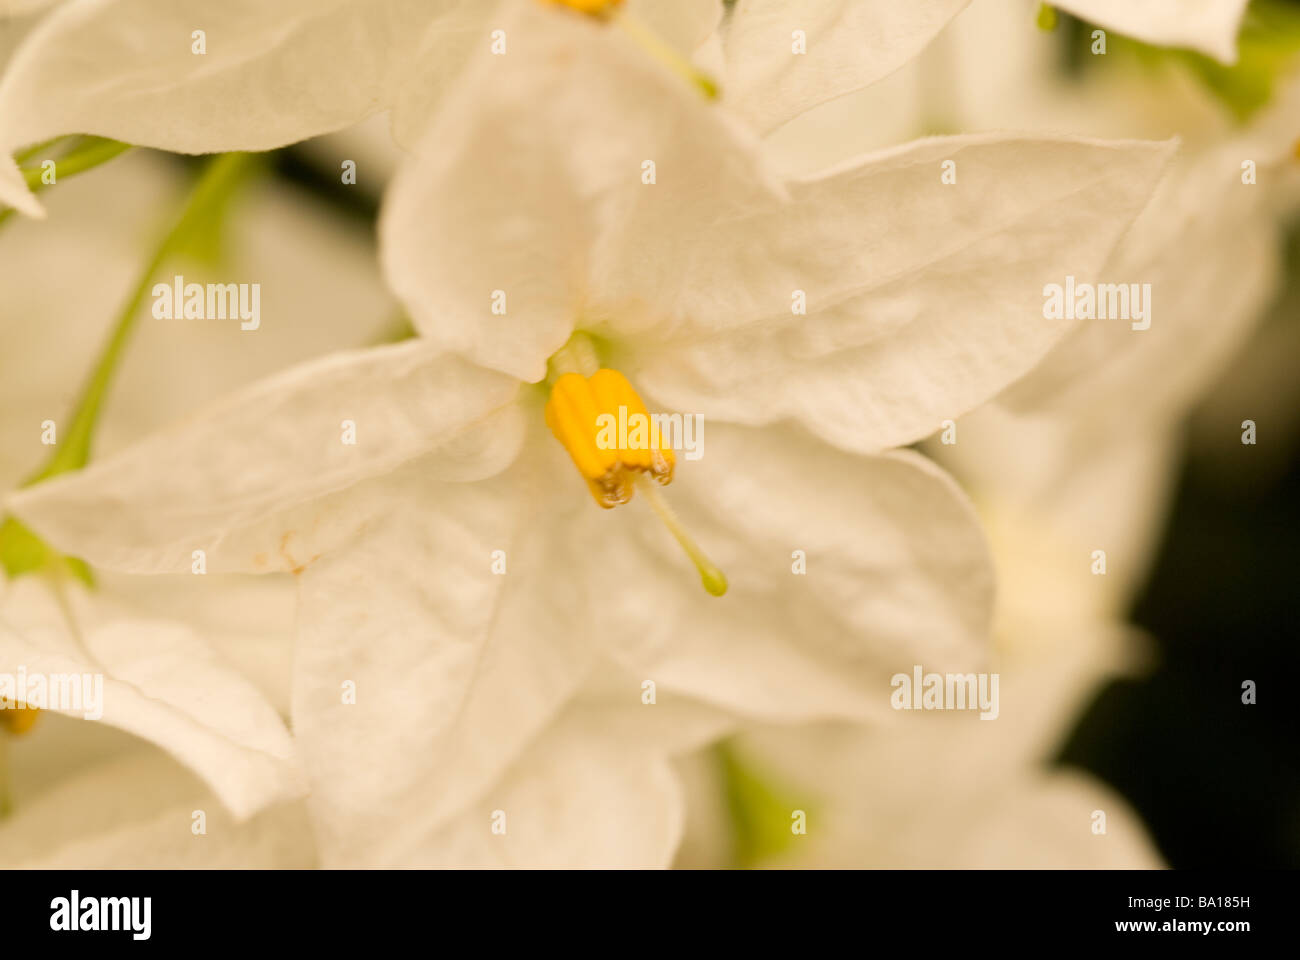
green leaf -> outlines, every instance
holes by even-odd
[[[231,170],[222,173],[218,188],[203,191],[194,197],[187,215],[188,221],[182,233],[175,237],[172,255],[185,258],[203,266],[216,267],[223,262],[225,245],[229,234],[228,225],[234,200],[239,193],[241,186],[262,171],[262,162],[257,154],[226,154],[240,159]]]

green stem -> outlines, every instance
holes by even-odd
[[[656,482],[639,473],[636,478],[637,485],[653,510],[692,562],[700,575],[702,586],[710,595],[718,597],[725,595],[728,585],[726,577],[697,544],[660,491]]]
[[[131,148],[131,144],[98,137],[91,137],[64,156],[54,161],[56,176],[65,178],[73,176],[103,164],[114,158]],[[44,170],[43,166],[23,168],[24,177],[29,188],[34,191],[39,190],[46,185],[43,179]]]
[[[115,324],[71,414],[71,422],[61,442],[48,461],[22,484],[28,486],[83,467],[89,460],[91,443],[102,407],[114,375],[139,318],[141,308],[155,274],[166,259],[181,250],[199,228],[210,222],[250,161],[248,154],[221,154],[209,163],[176,221],[162,241],[122,307]],[[11,578],[42,570],[58,576],[65,571],[89,586],[93,585],[92,573],[83,562],[55,551],[14,516],[0,516],[0,568]]]
[[[205,214],[233,185],[248,164],[251,154],[229,153],[220,155],[210,162],[195,187],[181,215],[159,246],[123,306],[102,352],[83,389],[72,415],[72,423],[58,449],[43,468],[29,478],[25,485],[31,485],[62,473],[80,469],[88,462],[91,442],[106,395],[127,344],[140,317],[140,308],[161,265],[184,245],[195,225],[202,222]]]
[[[716,81],[706,73],[696,67],[640,20],[624,11],[614,11],[608,17],[651,57],[698,89],[708,99],[717,99],[721,91]]]
[[[13,157],[15,162],[21,167],[33,158],[55,146],[72,139],[72,136],[60,136],[31,145],[15,152]]]
[[[103,164],[131,148],[129,144],[97,137],[86,137],[75,149],[56,161],[56,176],[70,177]],[[15,156],[15,161],[21,164],[67,138],[56,138],[29,147]],[[22,172],[29,189],[37,193],[47,185],[42,179],[42,169],[23,167]],[[1,207],[0,212],[0,225],[4,224],[15,212],[12,207]]]

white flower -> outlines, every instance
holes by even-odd
[[[1115,55],[1098,58],[1080,77],[1064,78],[1051,36],[1032,26],[1028,5],[981,4],[966,11],[932,48],[883,85],[809,115],[783,131],[779,145],[787,166],[801,171],[844,149],[844,140],[864,148],[884,137],[914,136],[937,118],[963,129],[1078,130],[1097,137],[1180,137],[1184,144],[1149,203],[1099,272],[1103,283],[1150,285],[1150,327],[1137,331],[1122,319],[1080,321],[1032,371],[998,399],[1025,419],[1008,424],[997,454],[990,454],[987,423],[979,443],[964,443],[978,426],[969,415],[962,421],[958,445],[941,451],[964,459],[964,479],[982,486],[1018,484],[1048,492],[1066,481],[1079,462],[1094,460],[1113,437],[1158,435],[1179,419],[1232,360],[1277,288],[1282,233],[1300,205],[1300,165],[1296,159],[1300,86],[1295,73],[1279,75],[1273,103],[1243,124],[1199,82],[1175,68],[1139,68]],[[1005,455],[1015,455],[1025,432],[1033,432],[1038,459],[1016,459],[1019,471],[1005,470]],[[873,123],[896,103],[905,104],[880,131]],[[942,99],[925,91],[944,90]]]
[[[876,83],[915,56],[949,21],[966,7],[970,0],[832,0],[739,0],[717,35],[725,64],[723,76],[726,100],[761,132],[771,131],[818,104]]]
[[[737,717],[783,722],[818,717],[867,718],[883,709],[882,682],[901,662],[968,663],[977,660],[990,600],[983,544],[966,506],[946,477],[912,453],[878,451],[918,439],[1020,376],[1062,332],[1037,309],[1043,276],[1095,269],[1146,199],[1172,148],[1159,144],[981,137],[917,142],[791,183],[771,179],[746,136],[687,85],[598,24],[524,5],[509,58],[481,55],[392,185],[382,220],[385,269],[423,336],[418,341],[330,356],[263,382],[112,459],[13,497],[12,507],[56,545],[100,565],[140,572],[172,572],[203,548],[212,571],[295,571],[302,595],[292,720],[313,781],[312,808],[324,863],[667,862],[680,818],[666,756],[715,736]],[[589,349],[626,372],[655,408],[705,415],[707,454],[679,462],[670,500],[731,583],[722,601],[693,586],[678,547],[638,504],[602,512],[543,422],[547,364]],[[593,808],[609,818],[605,845],[545,834],[547,821],[589,825]],[[576,462],[595,446],[581,419],[552,414]],[[630,829],[626,803],[650,790],[653,831]],[[585,475],[608,500],[632,472]],[[960,164],[963,189],[940,184],[942,160]],[[564,780],[578,770],[590,787],[581,807]],[[793,292],[806,293],[808,316],[791,312]],[[506,314],[492,313],[495,290],[506,292]],[[356,444],[340,442],[343,422],[356,426]],[[645,159],[656,161],[654,183],[642,182]],[[514,827],[490,831],[498,809]],[[797,551],[816,574],[794,572]]]
[[[843,728],[750,733],[737,748],[787,788],[784,797],[809,809],[809,836],[794,839],[777,863],[830,866],[1149,867],[1160,862],[1125,803],[1093,778],[1047,766],[1089,697],[1112,672],[1135,667],[1145,650],[1144,638],[1123,622],[1157,546],[1178,461],[1179,421],[1233,356],[1276,287],[1279,223],[1296,208],[1294,91],[1283,91],[1276,105],[1238,131],[1196,91],[1181,90],[1166,76],[1153,97],[1130,75],[1057,85],[1026,48],[1042,46],[1028,29],[1023,44],[1001,43],[1010,33],[1008,8],[985,7],[964,16],[945,37],[956,45],[909,69],[914,89],[925,89],[925,70],[959,66],[955,87],[965,93],[949,119],[964,125],[1061,127],[1063,123],[1100,135],[1184,134],[1195,146],[1180,158],[1103,270],[1107,281],[1152,283],[1154,319],[1150,329],[1134,332],[1126,322],[1084,321],[1033,371],[995,401],[959,419],[955,445],[930,444],[928,450],[953,470],[978,504],[998,562],[999,601],[993,669],[1001,674],[1001,716],[987,724],[967,715],[899,724],[885,732]],[[708,843],[709,795],[696,793],[685,851],[695,866],[727,856]],[[870,115],[895,91],[879,90],[855,104],[837,104],[839,125]],[[984,98],[970,92],[1001,70],[1001,83]],[[820,118],[788,138],[797,156],[800,134],[833,121]],[[1105,836],[1090,830],[1095,809],[1108,816]],[[983,13],[992,20],[983,36],[969,29]],[[1258,183],[1242,183],[1245,159],[1251,159]],[[1094,575],[1097,549],[1105,549],[1105,576]]]
[[[1028,497],[1016,485],[1032,483],[1039,454],[1053,435],[1051,430],[997,433],[966,429],[971,418],[963,418],[959,444],[973,462],[996,461],[1005,483],[972,487],[994,551],[999,587],[994,653],[988,668],[999,675],[997,717],[985,720],[972,712],[896,713],[891,724],[870,729],[842,724],[790,729],[753,728],[744,732],[731,749],[785,802],[750,812],[765,821],[751,827],[787,842],[755,866],[876,868],[1153,868],[1162,864],[1140,822],[1123,799],[1089,774],[1051,762],[1101,683],[1143,666],[1146,639],[1121,622],[1132,593],[1141,583],[1161,529],[1174,452],[1161,436],[1127,435]],[[688,763],[688,825],[682,854],[684,866],[719,866],[733,862],[716,806],[724,794],[706,754]],[[1106,577],[1091,574],[1090,550],[1105,543],[1109,562]],[[790,836],[792,808],[806,811],[807,835]]]
[[[415,139],[451,81],[474,55],[496,43],[507,59],[529,37],[516,33],[520,3],[542,8],[548,17],[573,17],[562,5],[609,14],[682,70],[692,50],[721,73],[728,101],[765,130],[780,124],[809,106],[875,81],[900,66],[933,36],[968,0],[821,0],[792,4],[787,0],[743,0],[724,24],[721,0],[630,0],[626,3],[576,0],[293,0],[225,0],[217,6],[203,0],[68,0],[39,26],[11,65],[0,87],[0,200],[36,217],[42,210],[7,157],[15,148],[66,133],[95,133],[137,144],[186,153],[270,149],[350,125],[370,114],[390,108],[398,141]],[[805,55],[791,51],[795,29],[812,37]]]

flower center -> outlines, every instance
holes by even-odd
[[[630,502],[637,488],[698,570],[705,590],[715,596],[722,596],[728,587],[726,577],[691,537],[658,488],[671,482],[676,461],[669,432],[661,430],[659,419],[651,416],[638,393],[620,371],[599,366],[594,345],[586,335],[578,332],[551,359],[551,391],[543,413],[548,427],[567,452],[597,504],[606,510]]]
[[[605,509],[629,502],[633,494],[633,482],[638,474],[648,475],[663,486],[672,481],[675,457],[668,437],[659,431],[657,420],[651,418],[643,402],[624,375],[617,370],[601,368],[587,378],[576,372],[563,373],[554,383],[545,410],[547,426],[566,449],[597,503]]]

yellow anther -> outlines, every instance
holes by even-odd
[[[588,378],[574,372],[564,373],[555,380],[544,412],[547,425],[569,454],[597,503],[606,509],[628,502],[633,495],[635,474],[645,473],[664,485],[671,481],[675,460],[670,438],[660,431],[658,421],[650,416],[644,403],[626,378],[615,369],[599,369]]]
[[[698,546],[657,488],[671,482],[675,464],[671,435],[661,428],[663,422],[649,414],[643,401],[622,373],[603,367],[588,376],[570,370],[554,378],[544,417],[550,430],[568,452],[596,502],[605,509],[629,502],[639,482],[650,506],[698,570],[706,592],[721,597],[727,590],[727,578]]]
[[[549,3],[553,5],[564,6],[579,12],[595,16],[603,16],[622,4],[622,0],[542,0],[542,2]]]
[[[0,711],[0,726],[8,733],[16,735],[26,733],[36,722],[39,710],[33,707],[18,707],[10,700],[4,700],[0,702],[3,707]]]

